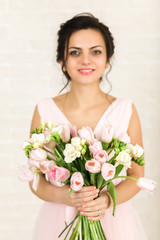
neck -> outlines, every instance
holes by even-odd
[[[84,109],[88,107],[90,107],[99,101],[102,101],[102,98],[103,100],[106,94],[100,90],[99,83],[95,82],[97,83],[91,84],[93,85],[89,84],[84,86],[85,85],[75,84],[77,83],[72,83],[71,88],[72,89],[68,92],[68,96],[67,97],[70,104],[75,107],[79,107]]]

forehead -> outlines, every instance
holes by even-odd
[[[71,35],[69,41],[69,46],[67,47],[74,47],[72,46],[81,47],[85,46],[87,47],[101,45],[103,47],[105,47],[105,44],[104,39],[102,35],[98,30],[90,29],[83,29],[75,32]]]

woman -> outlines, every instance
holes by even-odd
[[[109,68],[111,58],[114,53],[114,44],[112,35],[107,27],[91,14],[80,14],[62,24],[58,33],[57,61],[60,63],[63,72],[71,86],[70,91],[53,98],[42,99],[36,106],[31,125],[31,129],[38,127],[42,121],[46,121],[53,120],[55,124],[67,123],[74,125],[79,129],[84,126],[90,126],[97,138],[102,130],[103,124],[112,124],[116,131],[117,135],[127,131],[132,144],[138,144],[142,146],[142,139],[141,128],[139,118],[135,107],[129,99],[119,99],[105,93],[101,90],[99,85],[105,70]],[[69,222],[72,218],[77,209],[81,211],[81,214],[87,216],[89,220],[95,221],[101,219],[103,228],[108,240],[142,240],[146,239],[141,223],[137,215],[128,200],[132,198],[139,190],[135,182],[129,179],[124,180],[119,180],[115,182],[117,194],[117,207],[115,217],[112,216],[112,201],[108,192],[104,190],[100,193],[99,198],[96,198],[99,191],[92,186],[88,187],[84,187],[79,192],[75,192],[69,197],[67,197],[70,189],[69,186],[58,187],[52,185],[46,181],[43,175],[40,175],[40,181],[39,186],[36,192],[32,189],[32,182],[30,182],[30,187],[33,193],[45,201],[38,218],[34,234],[34,239],[39,240],[49,240],[58,239],[58,236],[65,226],[65,221]],[[132,167],[127,170],[127,173],[124,169],[122,175],[126,174],[135,178],[143,177],[144,172],[144,168],[139,166],[132,162]]]

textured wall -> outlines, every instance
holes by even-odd
[[[28,137],[31,120],[34,108],[38,100],[47,96],[55,96],[62,87],[65,80],[62,76],[60,68],[55,62],[56,34],[60,23],[80,12],[88,11],[93,13],[109,26],[115,38],[116,50],[115,56],[113,62],[113,69],[109,76],[111,82],[113,87],[112,94],[121,97],[128,97],[132,99],[136,106],[139,113],[142,125],[146,160],[146,176],[151,178],[159,182],[159,135],[160,109],[159,105],[160,97],[160,22],[160,0],[117,0],[111,1],[107,0],[99,1],[93,0],[69,1],[39,0],[0,0],[0,106],[1,136],[0,144],[1,148],[0,155],[1,160],[0,177],[0,239],[5,240],[27,240],[31,239],[32,228],[41,203],[30,191],[27,184],[20,182],[17,177],[18,173],[17,166],[26,163],[22,147],[23,141]],[[156,193],[151,197],[144,193],[140,193],[131,200],[139,213],[145,227],[149,240],[159,240],[159,236],[160,232],[159,227],[160,221],[158,211],[159,213],[160,192],[158,187]],[[107,83],[104,83],[102,88],[107,90]]]

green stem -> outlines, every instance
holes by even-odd
[[[99,226],[103,235],[103,238],[101,239],[107,240],[105,235],[100,221],[97,221],[97,223]]]
[[[88,237],[85,224],[85,219],[82,215],[82,221],[83,235],[83,240],[88,240],[88,238],[87,235]]]
[[[71,226],[69,230],[70,232],[71,227],[72,227],[74,222],[79,215],[79,211],[78,211],[75,217],[70,223],[71,224],[68,224],[60,234],[58,237],[59,239],[61,236],[70,225],[71,225]],[[68,231],[66,236],[68,236],[69,233]],[[66,240],[66,237],[65,238]]]
[[[51,154],[54,156],[54,153],[53,153],[45,148],[43,147],[42,149]]]
[[[90,234],[89,223],[89,222],[86,216],[83,216],[85,226],[87,231],[85,232],[87,232],[87,236],[86,240],[89,239],[87,240],[91,240]]]
[[[91,232],[93,235],[91,236],[94,236],[94,240],[99,240],[97,238],[97,234],[94,226],[94,222],[92,221],[91,220],[89,224]]]
[[[58,150],[55,148],[54,150],[59,157],[62,158],[62,157]]]
[[[113,178],[108,180],[104,182],[100,189],[101,190],[111,181],[118,178],[126,178],[131,179],[137,181],[138,181],[138,179],[128,176],[115,176],[117,177],[113,177]]]
[[[138,181],[138,179],[128,176],[118,176],[110,180],[113,180],[117,178],[126,178],[131,179],[137,181]]]
[[[82,215],[79,215],[79,230],[78,228],[79,236],[79,240],[83,240],[82,235]]]
[[[98,239],[102,240],[101,239],[103,240],[103,235],[100,228],[98,224],[98,221],[96,221],[95,223],[94,221],[94,225],[98,236]]]
[[[81,230],[80,227],[82,219],[81,220],[81,215],[79,215],[79,218],[77,223],[74,229],[73,230],[69,240],[75,240],[78,235],[79,237],[79,234]],[[80,231],[79,230],[80,228]]]

